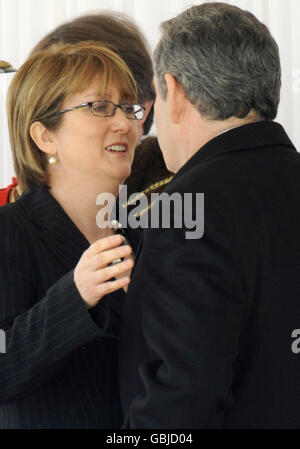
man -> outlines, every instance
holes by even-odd
[[[120,371],[122,404],[126,415],[125,426],[135,428],[240,428],[300,427],[300,355],[295,341],[300,324],[300,156],[280,125],[272,121],[276,116],[280,92],[280,63],[277,45],[266,27],[251,14],[236,7],[221,3],[206,3],[189,9],[163,25],[163,33],[154,55],[157,97],[155,111],[159,141],[168,170],[177,173],[166,189],[168,195],[194,193],[193,213],[197,212],[196,194],[204,193],[204,233],[199,238],[187,237],[188,228],[184,220],[180,229],[174,225],[179,213],[176,201],[169,230],[163,227],[145,229],[124,308],[120,341]]]

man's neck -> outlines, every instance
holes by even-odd
[[[178,170],[200,149],[210,141],[216,137],[235,128],[251,123],[262,121],[262,117],[255,111],[251,110],[249,114],[244,118],[231,117],[225,120],[210,120],[200,116],[196,110],[194,120],[190,120],[187,134],[185,132],[185,141],[181,144],[185,149],[185,151],[181,153],[182,158],[178,166]]]

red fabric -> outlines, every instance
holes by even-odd
[[[17,178],[12,178],[12,184],[5,188],[1,189],[0,190],[0,206],[7,204],[9,201],[9,195],[12,189],[16,187],[18,184]]]

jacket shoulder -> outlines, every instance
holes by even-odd
[[[13,276],[13,273],[18,273],[22,278],[26,278],[29,282],[34,282],[34,272],[32,269],[33,260],[34,256],[33,251],[33,241],[30,226],[29,218],[26,212],[17,201],[0,207],[0,276],[4,276],[4,279],[10,272],[9,276]],[[6,282],[3,278],[1,281]]]
[[[12,222],[18,218],[19,217],[24,217],[27,215],[25,211],[21,206],[20,204],[20,200],[17,201],[12,203],[8,203],[1,206],[0,209],[0,223],[3,222],[8,221]]]
[[[29,218],[25,210],[19,203],[18,201],[14,203],[9,203],[4,205],[0,207],[0,240],[10,238],[13,244],[14,239],[20,239],[24,240],[24,235],[26,232],[27,225],[29,221]]]

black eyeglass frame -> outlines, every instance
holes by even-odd
[[[99,101],[88,102],[72,107],[61,110],[56,112],[55,115],[61,114],[69,111],[76,110],[83,107],[89,107],[89,108],[91,112],[94,116],[103,117],[113,117],[116,112],[117,108],[119,108],[125,114],[128,119],[137,120],[143,120],[145,115],[145,112],[146,108],[139,104],[135,103],[126,103],[116,104],[111,101],[107,100],[97,100]],[[112,114],[107,115],[102,115],[95,113],[94,106],[94,105],[98,103],[103,103],[107,104],[108,103],[113,105],[114,107],[112,111]],[[128,115],[124,109],[127,105],[134,106],[138,106],[140,109],[134,112],[136,113],[142,112],[143,116],[141,118],[133,117],[128,117]]]

